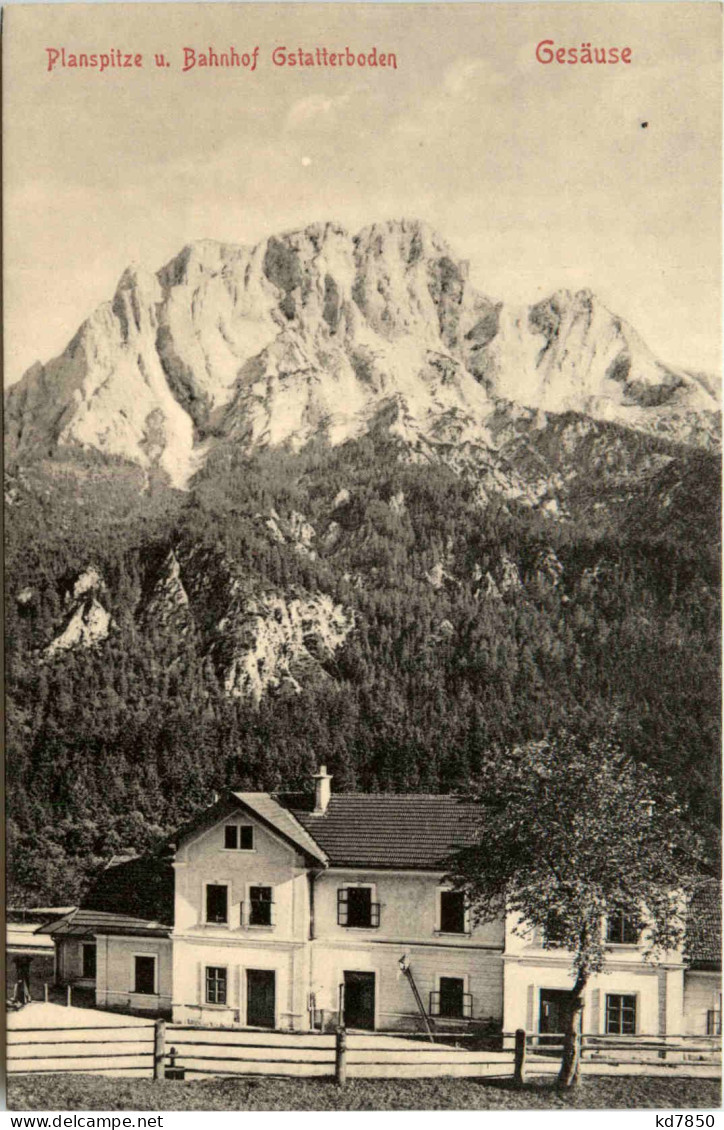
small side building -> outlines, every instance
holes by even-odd
[[[6,991],[8,998],[12,997],[17,985],[24,982],[33,998],[38,1000],[42,997],[45,985],[53,985],[56,980],[56,951],[51,937],[37,932],[41,927],[54,920],[71,912],[74,907],[60,907],[19,908],[10,906],[6,911]]]
[[[686,966],[684,976],[684,1034],[722,1036],[722,964],[721,931],[722,920],[721,887],[718,881],[713,880],[702,884],[693,897],[688,915],[685,954]]]
[[[38,935],[49,935],[56,948],[56,983],[85,990],[97,1007],[118,1009],[134,1013],[159,1015],[170,1014],[172,1003],[172,953],[170,937],[173,926],[173,872],[167,854],[153,857],[113,859],[83,900],[83,905],[39,929]]]

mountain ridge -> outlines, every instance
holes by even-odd
[[[717,447],[719,406],[712,381],[658,361],[631,326],[608,310],[589,290],[561,290],[529,307],[513,307],[493,300],[470,286],[468,266],[429,225],[416,221],[390,221],[364,228],[354,236],[335,223],[314,224],[247,246],[204,240],[187,245],[155,274],[133,266],[124,271],[112,299],[98,307],[77,331],[62,354],[44,366],[37,363],[6,393],[6,440],[9,458],[31,458],[35,448],[49,454],[67,446],[95,449],[165,473],[174,486],[185,488],[219,441],[230,440],[248,450],[285,445],[295,450],[322,434],[331,446],[361,436],[390,412],[389,429],[413,446],[421,442],[440,455],[446,442],[475,444],[493,454],[497,446],[489,425],[497,413],[525,408],[547,413],[574,411],[696,446]]]

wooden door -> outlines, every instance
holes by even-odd
[[[247,993],[247,1018],[246,1022],[248,1026],[275,1028],[275,972],[271,970],[258,970],[248,969],[246,973]]]
[[[346,1027],[368,1030],[375,1030],[375,974],[366,972],[344,971],[344,1022]]]

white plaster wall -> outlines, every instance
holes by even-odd
[[[446,945],[471,946],[485,944],[502,948],[504,939],[504,929],[502,921],[484,924],[473,929],[469,935],[441,935],[438,929],[438,889],[444,885],[442,875],[335,868],[321,874],[315,882],[315,936],[348,942],[355,936],[376,939],[439,942]],[[340,888],[357,884],[368,885],[372,883],[375,887],[373,901],[380,903],[380,927],[366,929],[345,927],[337,923],[337,893]]]
[[[229,936],[222,941],[210,936],[199,939],[175,939],[173,950],[173,1022],[225,1027],[246,1025],[246,969],[272,969],[275,973],[275,1027],[296,1030],[309,1028],[308,997],[308,949],[304,944],[285,942],[247,942]],[[224,967],[227,971],[227,1005],[214,1005],[205,1003],[207,966]]]
[[[639,966],[633,963],[625,967],[613,967],[610,972],[594,975],[589,982],[584,993],[583,1031],[603,1033],[605,1029],[605,996],[610,993],[637,994],[637,1027],[640,1034],[655,1034],[659,1033],[659,971],[653,966]],[[539,1028],[540,989],[570,989],[574,983],[569,962],[549,960],[546,964],[531,960],[504,960],[504,1031],[513,1032],[518,1028],[537,1032]],[[533,1024],[529,1026],[528,1003],[531,986],[533,994]],[[593,995],[597,990],[600,994],[597,1019]],[[681,971],[670,971],[675,974],[681,979]],[[675,1030],[667,1023],[669,1031]]]
[[[91,944],[96,940],[92,938],[83,939],[74,937],[69,937],[60,940],[58,944],[58,972],[59,980],[63,983],[70,982],[91,987],[96,983],[91,979],[83,978],[82,948],[84,944]]]
[[[684,976],[684,1014],[682,1031],[686,1034],[696,1035],[707,1034],[707,1010],[720,1010],[722,986],[720,973],[704,971],[687,971]]]
[[[344,971],[375,972],[375,1028],[420,1028],[419,1013],[409,982],[400,969],[399,959],[405,954],[426,1010],[429,1010],[429,993],[438,989],[439,976],[461,977],[466,981],[466,990],[473,994],[472,1018],[480,1020],[502,1020],[502,956],[498,950],[474,950],[469,947],[460,947],[371,944],[361,939],[332,945],[327,941],[317,941],[313,944],[311,962],[311,985],[317,1009],[336,1016],[339,1006],[339,986],[344,982]]]
[[[225,938],[232,934],[251,942],[255,934],[267,936],[271,939],[304,939],[308,936],[309,924],[307,879],[302,858],[289,846],[251,818],[226,818],[198,838],[180,847],[175,864],[175,936],[184,936],[190,933]],[[248,922],[248,888],[252,885],[272,886],[274,902],[274,924],[272,928],[241,925],[241,904],[245,903],[245,922]],[[229,924],[223,925],[205,923],[205,883],[229,883]],[[224,849],[224,828],[227,823],[254,824],[254,851],[228,850]]]
[[[172,949],[170,940],[164,938],[99,936],[97,940],[97,967],[96,1002],[99,1006],[121,1008],[127,1010],[149,1012],[164,1012],[170,1010],[172,1001]],[[156,993],[152,995],[135,993],[135,965],[134,958],[136,954],[156,957]]]

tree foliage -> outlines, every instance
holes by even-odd
[[[698,876],[703,857],[701,838],[691,829],[686,812],[667,781],[649,767],[637,763],[616,744],[603,738],[585,742],[565,733],[556,738],[513,748],[488,761],[476,793],[481,812],[481,843],[459,853],[451,863],[451,878],[465,893],[477,921],[512,915],[516,933],[529,938],[535,929],[544,948],[571,954],[571,985],[563,1069],[567,1067],[566,1082],[574,1064],[566,1062],[583,993],[590,976],[605,969],[610,956],[604,922],[621,914],[639,922],[645,955],[652,961],[682,947],[685,927],[684,907]]]
[[[436,792],[465,791],[482,770],[486,750],[540,740],[564,727],[590,742],[612,733],[633,759],[669,775],[715,848],[719,807],[719,542],[712,510],[717,460],[667,454],[666,481],[638,475],[652,461],[652,441],[623,431],[605,437],[604,458],[591,441],[566,520],[481,492],[476,480],[442,465],[413,463],[392,439],[369,436],[334,449],[314,444],[300,453],[260,452],[251,459],[233,447],[220,447],[185,495],[138,471],[88,453],[13,470],[6,524],[7,788],[13,839],[12,899],[70,902],[103,860],[118,852],[151,848],[208,801],[211,790],[228,785],[257,789],[302,787],[315,764],[327,763],[338,790]],[[220,557],[232,562],[245,592],[324,592],[354,615],[355,627],[316,679],[303,679],[300,694],[264,698],[260,705],[228,697],[203,637],[208,625],[224,616],[211,576],[209,601],[185,635],[143,613],[161,563],[172,548],[208,569]],[[46,660],[43,651],[67,621],[67,592],[90,563],[102,574],[113,627],[105,642]],[[272,510],[286,523],[295,511],[314,527],[314,557],[272,537],[267,523]],[[646,487],[620,488],[628,466]]]

